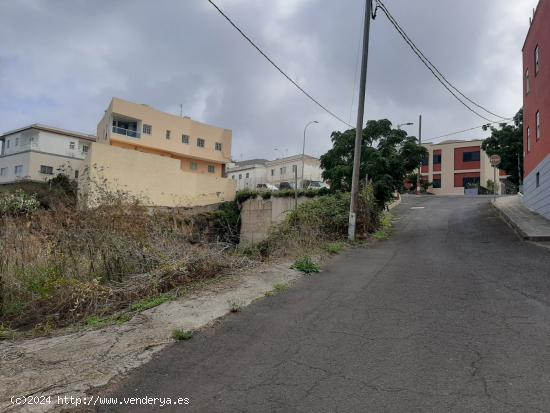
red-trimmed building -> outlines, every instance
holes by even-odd
[[[550,219],[550,131],[550,88],[550,0],[540,0],[531,22],[523,48],[524,122],[524,202],[531,209]]]
[[[494,171],[490,164],[488,155],[481,149],[482,140],[472,140],[468,141],[458,140],[452,140],[434,144],[429,142],[422,145],[428,150],[428,156],[423,162],[421,169],[421,180],[433,183],[428,191],[440,195],[463,195],[466,188],[479,186],[488,187],[488,181],[494,179]],[[497,170],[498,191],[502,189],[499,178],[506,176],[506,172]]]

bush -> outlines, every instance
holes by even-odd
[[[302,272],[306,274],[316,273],[320,272],[320,267],[315,263],[312,260],[309,256],[304,256],[295,261],[295,263],[290,268],[295,269]]]
[[[40,207],[40,203],[35,195],[26,193],[22,189],[18,189],[13,193],[4,193],[0,194],[0,215],[15,216],[21,216],[28,215],[35,211]]]

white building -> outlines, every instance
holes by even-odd
[[[62,171],[72,178],[77,178],[83,167],[83,162],[90,146],[95,140],[95,136],[38,124],[34,124],[0,135],[0,184],[9,183],[21,180],[44,181]]]
[[[227,177],[235,181],[237,185],[237,190],[250,189],[255,189],[258,184],[264,184],[267,182],[266,164],[268,161],[264,159],[253,159],[240,162],[227,166]]]
[[[313,157],[308,155],[297,155],[269,161],[264,159],[254,159],[237,163],[233,165],[228,165],[227,170],[227,176],[237,182],[237,190],[247,189],[255,189],[257,185],[269,183],[278,186],[283,182],[294,183],[297,171],[298,187],[302,187],[302,164],[304,167],[304,172],[303,177],[304,181],[322,181],[322,172],[319,159]]]

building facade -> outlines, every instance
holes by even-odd
[[[303,187],[302,176],[304,181],[323,181],[322,176],[322,172],[319,159],[308,155],[295,155],[288,157],[282,158],[267,162],[266,166],[267,178],[267,183],[269,183],[277,186],[284,182],[294,183],[297,175],[298,185],[299,188]],[[303,176],[302,173],[302,166],[303,168]]]
[[[266,165],[269,160],[261,159],[252,159],[245,161],[235,163],[227,168],[227,176],[236,182],[237,190],[251,189],[251,190],[255,189],[258,185],[267,183],[267,172]]]
[[[530,25],[523,48],[524,122],[524,195],[523,199],[527,207],[550,219],[550,135],[546,133],[550,120],[550,0],[540,0]]]
[[[235,199],[235,183],[225,177],[226,164],[231,160],[232,131],[195,121],[188,117],[182,117],[163,112],[146,105],[133,103],[114,97],[97,127],[98,138],[87,159],[87,178],[92,183],[98,181],[106,183],[110,190],[117,191],[121,190],[141,199],[147,205],[172,207],[205,205]],[[89,205],[94,205],[98,198],[93,194],[89,185],[83,201]]]
[[[437,195],[464,195],[465,189],[471,186],[480,186],[487,187],[487,180],[494,181],[494,172],[487,155],[481,148],[483,140],[457,141],[446,141],[439,143],[426,143],[422,145],[428,150],[428,157],[423,161],[421,169],[421,179],[432,183],[429,191]],[[502,171],[496,170],[497,182],[506,174]],[[498,191],[503,185],[498,185]]]
[[[1,151],[0,156],[0,184],[11,183],[21,180],[45,181],[62,172],[71,178],[78,178],[84,167],[84,161],[91,146],[95,140],[95,136],[39,124],[35,124],[10,131],[0,136]]]

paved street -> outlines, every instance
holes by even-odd
[[[433,197],[407,197],[395,211],[397,221],[392,239],[367,248],[349,251],[335,258],[322,274],[304,278],[288,292],[261,300],[239,313],[232,314],[214,327],[199,333],[189,342],[177,342],[113,388],[103,390],[100,395],[190,397],[190,405],[185,408],[165,408],[161,411],[224,412],[536,412],[550,411],[550,250],[520,240],[489,206],[489,198]],[[151,407],[139,409],[132,405],[127,411],[152,411]]]

